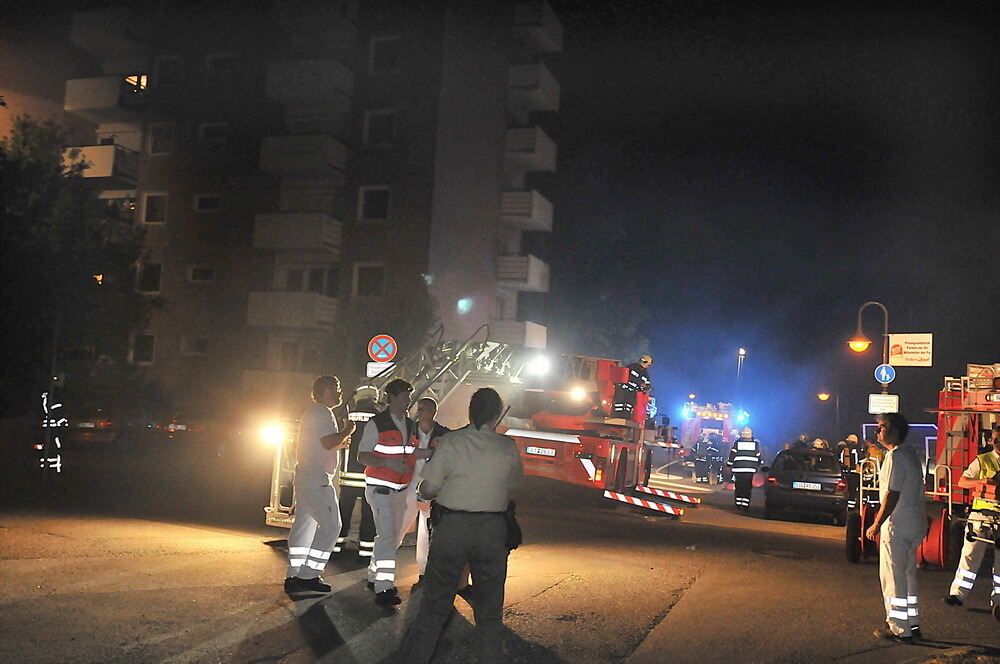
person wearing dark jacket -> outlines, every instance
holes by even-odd
[[[637,362],[627,365],[628,372],[626,382],[616,383],[612,409],[612,415],[628,419],[632,418],[636,403],[636,396],[638,392],[649,393],[652,387],[648,373],[648,369],[653,363],[652,357],[648,355],[642,355]]]
[[[750,508],[753,476],[761,464],[761,454],[758,441],[753,438],[753,433],[751,427],[742,427],[739,438],[733,443],[727,463],[731,470],[735,487],[735,506],[741,511],[748,512]]]

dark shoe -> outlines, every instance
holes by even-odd
[[[953,595],[949,595],[942,600],[946,603],[951,606],[959,607],[963,606],[964,602],[960,597]]]
[[[922,640],[922,633],[919,626],[911,626],[910,629],[911,635],[914,640]]]
[[[301,583],[307,590],[324,593],[329,593],[332,589],[330,585],[324,581],[320,576],[315,578],[307,579],[300,579]]]
[[[284,592],[289,593],[314,592],[327,593],[331,591],[331,586],[327,584],[320,578],[308,579],[304,579],[297,577],[289,577],[284,580]]]
[[[474,585],[470,584],[456,591],[456,594],[461,597],[467,602],[471,604],[473,595],[473,586]]]
[[[399,605],[401,601],[396,592],[395,588],[380,592],[376,594],[374,600],[377,605],[382,606],[394,606]]]
[[[902,636],[894,634],[886,625],[872,632],[873,636],[879,639],[902,644],[913,644],[913,637],[909,636]]]
[[[375,583],[370,581],[366,583],[366,589],[374,591]]]
[[[295,577],[288,577],[284,579],[284,592],[287,594],[301,592],[305,589],[301,585],[302,580]]]
[[[995,619],[995,620],[1000,621],[1000,604],[997,604],[992,607],[992,614]]]

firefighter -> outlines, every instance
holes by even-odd
[[[962,606],[972,589],[981,565],[984,554],[991,543],[977,540],[971,541],[966,537],[956,573],[948,595],[944,601],[951,606]],[[996,485],[1000,480],[1000,424],[993,426],[989,451],[979,455],[974,459],[958,480],[958,486],[963,489],[982,489],[986,485]],[[984,517],[981,510],[996,510],[996,502],[976,497],[973,503],[971,512],[968,518],[968,530],[970,535],[988,538],[988,534],[982,533]],[[1000,620],[1000,555],[995,555],[993,567],[993,584],[991,596],[992,613],[995,619]]]
[[[741,429],[739,438],[733,444],[727,463],[731,470],[735,487],[735,505],[739,511],[749,512],[753,477],[761,463],[761,455],[758,441],[754,439],[752,430],[748,425]]]
[[[366,497],[372,509],[376,530],[373,556],[368,568],[368,587],[376,592],[375,603],[381,606],[393,606],[401,603],[395,585],[396,557],[396,545],[406,506],[406,490],[412,476],[413,464],[416,458],[427,459],[430,450],[419,450],[415,422],[406,416],[413,387],[405,380],[394,379],[385,386],[388,408],[375,416],[366,424],[358,452],[358,461],[366,465]]]
[[[295,519],[288,536],[289,563],[283,588],[287,593],[308,592],[330,592],[331,586],[323,581],[321,574],[330,556],[340,530],[338,500],[332,481],[338,470],[339,450],[349,445],[355,424],[348,420],[341,432],[331,409],[342,403],[342,393],[339,380],[333,376],[320,376],[314,381],[312,393],[313,403],[301,417],[296,442],[296,470],[293,482],[295,499]]]
[[[365,466],[358,461],[357,455],[361,437],[356,437],[348,448],[343,451],[339,483],[340,489],[340,507],[341,529],[333,551],[334,555],[341,554],[350,530],[355,505],[360,500],[361,516],[359,529],[357,554],[359,563],[370,564],[372,558],[376,531],[372,510],[365,496]],[[369,401],[370,407],[374,413],[374,402]]]
[[[699,438],[694,447],[695,459],[694,458],[695,476],[695,483],[709,483],[709,440],[707,434],[702,433]]]
[[[710,433],[708,436],[708,445],[707,450],[709,482],[717,484],[722,482],[726,459],[722,451],[722,446],[723,440],[721,435],[717,433]]]
[[[857,435],[853,433],[847,436],[845,440],[838,443],[837,448],[838,456],[844,469],[849,470],[854,470],[859,462],[859,439]]]
[[[614,416],[631,419],[636,405],[636,396],[637,392],[649,393],[652,386],[648,374],[648,368],[653,364],[653,358],[649,355],[643,354],[636,363],[627,365],[628,373],[626,382],[616,384],[612,410]]]

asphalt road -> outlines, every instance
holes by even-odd
[[[324,576],[335,586],[331,595],[291,601],[280,589],[285,566],[284,531],[261,526],[266,490],[266,456],[249,450],[241,456],[170,439],[154,451],[80,455],[46,491],[0,509],[0,660],[7,662],[387,662],[420,604],[412,547],[402,549],[398,582],[403,604],[395,610],[376,607],[364,585],[364,571],[351,557],[331,562]],[[964,610],[942,604],[951,574],[940,569],[919,572],[925,646],[902,646],[877,642],[870,634],[883,620],[876,565],[845,562],[842,529],[821,521],[766,521],[758,512],[738,514],[729,506],[731,492],[707,493],[706,502],[676,521],[545,484],[534,484],[523,498],[520,513],[526,543],[511,555],[505,609],[509,662],[843,662],[847,663],[920,661],[965,645],[1000,647],[1000,626],[988,612],[988,588],[978,587]],[[435,661],[454,663],[471,661],[472,611],[460,597]]]

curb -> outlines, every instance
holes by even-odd
[[[1000,664],[1000,649],[986,646],[963,646],[939,651],[928,657],[924,657],[908,660],[903,664]]]

